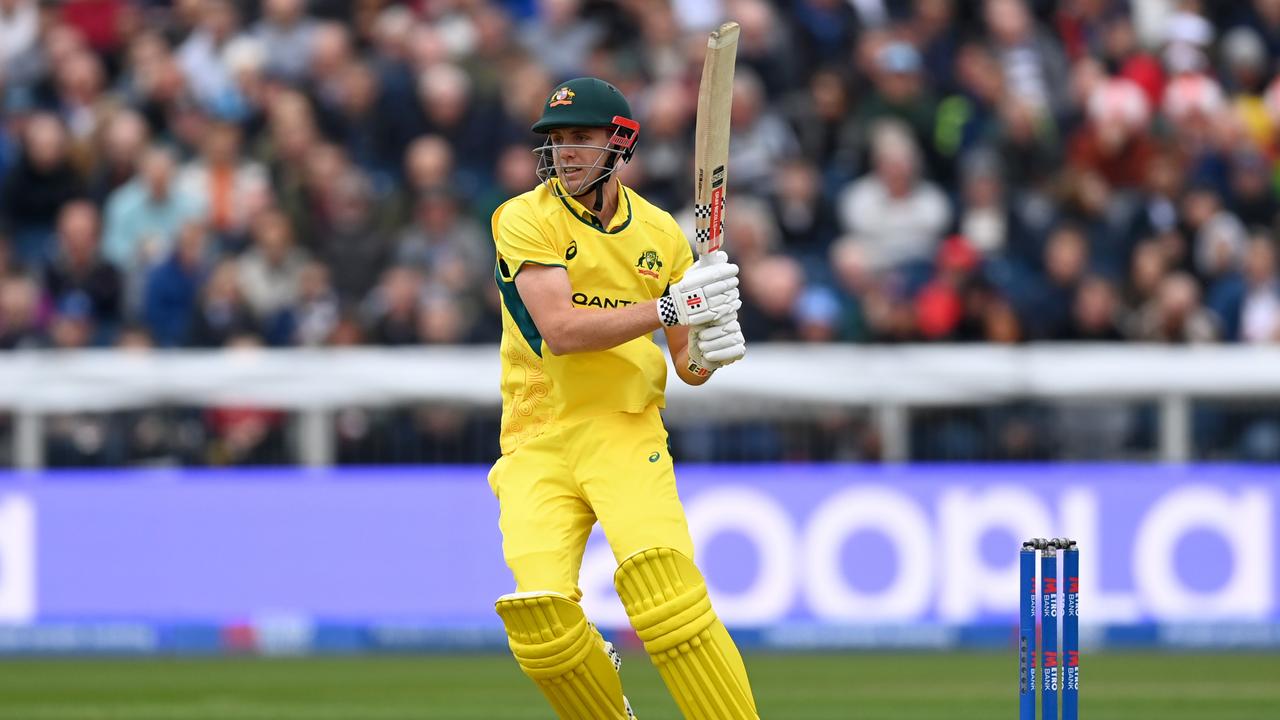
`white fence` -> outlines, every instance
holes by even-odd
[[[704,387],[691,389],[673,379],[669,386],[668,414],[679,417],[769,416],[797,408],[865,407],[873,410],[889,462],[909,458],[909,418],[914,408],[982,405],[1018,400],[1121,400],[1157,402],[1159,409],[1159,455],[1165,462],[1185,462],[1191,454],[1190,402],[1195,398],[1264,400],[1280,398],[1280,348],[1229,346],[1098,346],[1048,344],[1022,347],[773,345],[752,347],[747,360],[723,371]],[[499,403],[496,347],[423,347],[407,350],[363,349],[134,352],[114,351],[0,353],[0,410],[15,414],[14,464],[33,469],[43,466],[43,418],[54,413],[119,410],[160,405],[211,406],[242,403],[300,413],[299,463],[320,466],[333,463],[332,412],[344,406],[380,406],[419,402],[495,408]]]

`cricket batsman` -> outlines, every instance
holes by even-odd
[[[537,150],[539,186],[499,206],[491,218],[496,250],[495,278],[503,301],[501,455],[488,476],[499,505],[504,557],[514,576],[517,591],[495,602],[519,666],[538,686],[560,718],[567,720],[624,720],[635,717],[622,691],[616,653],[583,614],[578,577],[590,529],[599,521],[618,562],[614,584],[632,624],[685,717],[691,720],[744,720],[758,718],[742,657],[710,605],[705,582],[693,562],[693,544],[677,490],[663,420],[666,362],[651,335],[662,328],[678,376],[689,385],[703,385],[715,370],[744,357],[746,347],[738,323],[738,268],[720,256],[695,265],[691,246],[672,216],[621,184],[614,174],[635,152],[640,127],[621,91],[600,79],[580,78],[555,86],[532,130],[547,137]]]

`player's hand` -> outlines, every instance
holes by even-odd
[[[688,348],[689,370],[700,377],[708,376],[716,370],[742,359],[746,351],[745,340],[735,313],[725,322],[691,327]]]
[[[714,264],[691,268],[678,283],[671,286],[668,294],[658,299],[658,315],[663,325],[668,327],[676,325],[703,325],[723,321],[741,307],[738,288],[738,265],[727,262],[727,255],[718,251],[720,256]]]

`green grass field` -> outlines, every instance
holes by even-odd
[[[0,662],[0,718],[18,720],[528,720],[552,718],[541,697],[507,657],[493,655],[279,659],[218,658],[196,659],[7,659]],[[753,655],[748,660],[762,717],[769,720],[1000,720],[1016,718],[1016,662],[1011,654],[865,654]],[[1280,655],[1105,654],[1088,656],[1082,674],[1082,715],[1087,720],[1259,720],[1280,717]],[[678,715],[646,657],[630,654],[623,669],[627,690],[641,720],[678,720]]]

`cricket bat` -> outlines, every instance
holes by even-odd
[[[730,130],[730,118],[735,64],[739,35],[739,25],[735,22],[727,22],[709,34],[699,89],[695,130],[695,245],[701,264],[711,262],[708,254],[722,248]]]

